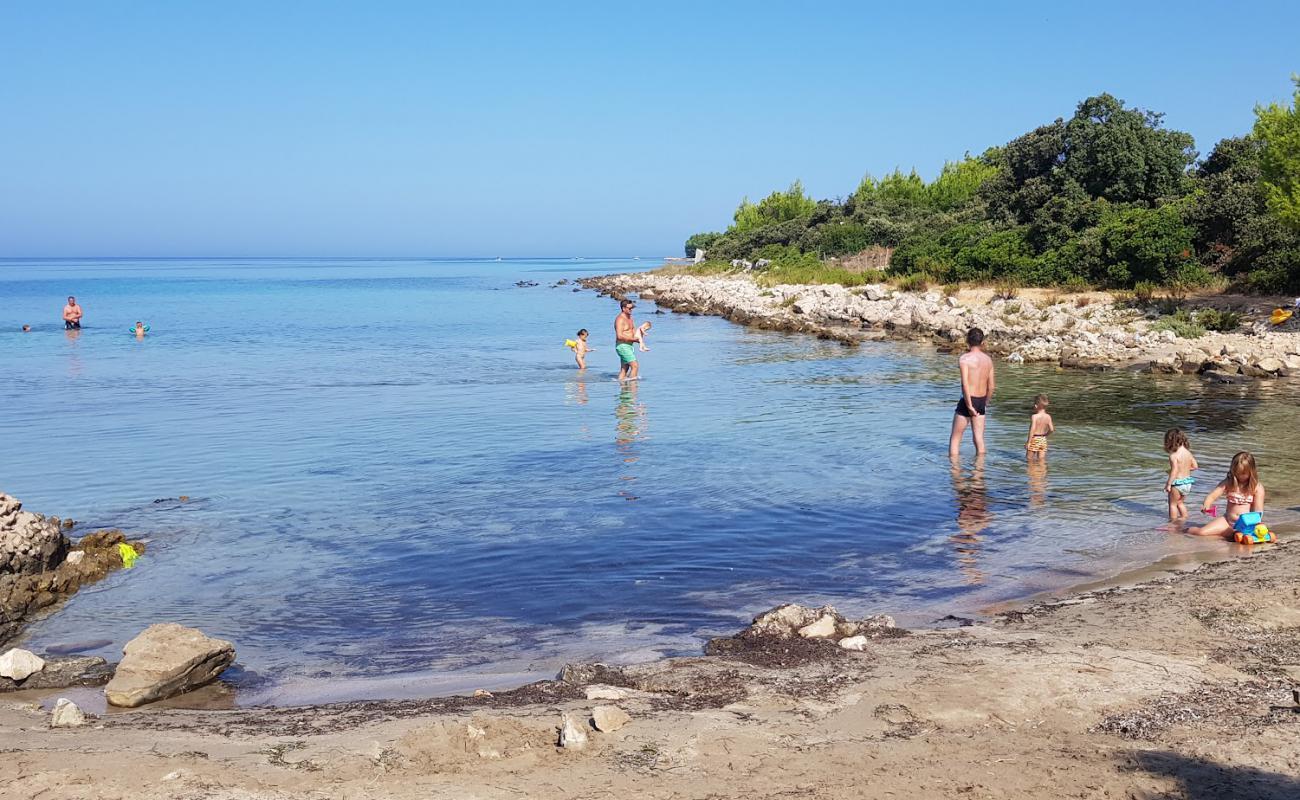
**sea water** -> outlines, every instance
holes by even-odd
[[[637,319],[654,321],[638,384],[619,385],[612,333],[617,304],[572,284],[582,276],[654,266],[631,260],[228,259],[214,260],[96,260],[0,261],[0,487],[33,509],[78,520],[75,532],[116,526],[149,543],[139,564],[85,590],[29,630],[28,646],[116,656],[125,642],[152,622],[175,621],[234,641],[248,701],[416,694],[548,676],[567,659],[630,661],[697,651],[707,636],[733,633],[753,612],[781,602],[832,603],[848,614],[887,612],[921,623],[1116,572],[1173,553],[1237,546],[1189,539],[1166,530],[1162,436],[1168,426],[1185,426],[1203,468],[1191,508],[1241,448],[1258,453],[1274,521],[1292,515],[1300,393],[1288,382],[1214,386],[1195,377],[1063,372],[1049,366],[1000,365],[986,458],[950,462],[945,448],[958,388],[954,357],[927,346],[876,341],[853,347],[638,306]],[[1058,430],[1046,466],[1027,465],[1023,452],[1031,397],[1048,393]],[[589,370],[579,373],[564,340],[590,329]],[[85,309],[83,330],[65,332],[59,312],[71,293]],[[152,328],[142,341],[127,331],[139,319]]]

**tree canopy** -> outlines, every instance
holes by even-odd
[[[1192,135],[1165,127],[1161,113],[1132,107],[1106,93],[1080,101],[1072,115],[1038,127],[980,155],[946,163],[934,181],[927,182],[914,170],[897,169],[879,178],[867,174],[843,200],[819,202],[808,196],[799,180],[754,204],[744,199],[726,233],[697,234],[687,241],[687,254],[702,246],[711,259],[755,258],[761,252],[781,258],[833,258],[877,248],[889,253],[889,269],[896,274],[923,273],[937,281],[1012,279],[1035,285],[1074,283],[1121,287],[1143,282],[1189,285],[1224,279],[1261,292],[1300,288],[1300,80],[1298,76],[1293,104],[1258,106],[1252,134],[1223,140],[1200,162]]]

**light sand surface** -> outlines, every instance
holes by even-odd
[[[100,717],[87,728],[52,730],[29,696],[0,699],[0,796],[19,798],[747,798],[1300,798],[1300,713],[1293,711],[1292,689],[1300,678],[1300,547],[1281,545],[1185,573],[1156,575],[1140,586],[1104,589],[1008,612],[988,624],[872,640],[864,653],[848,653],[826,643],[773,641],[735,657],[698,657],[619,669],[581,669],[560,680],[486,698],[354,703],[300,708],[191,711],[152,707]],[[590,730],[587,747],[577,752],[555,746],[562,711],[585,723],[595,702],[584,698],[589,681],[626,685],[630,725],[610,734]]]

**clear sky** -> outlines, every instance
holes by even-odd
[[[1165,112],[1167,125],[1192,132],[1204,153],[1220,138],[1248,131],[1255,102],[1288,99],[1291,73],[1300,69],[1300,3],[942,3],[530,2],[55,2],[0,0],[0,256],[121,255],[675,255],[690,232],[725,227],[740,196],[759,197],[799,177],[818,198],[848,194],[864,173],[914,167],[929,178],[949,159],[980,151],[1072,111],[1079,99],[1105,90],[1134,105]]]

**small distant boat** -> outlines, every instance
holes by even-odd
[[[498,262],[502,261],[503,260],[502,257],[497,257],[495,260]]]

